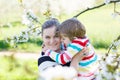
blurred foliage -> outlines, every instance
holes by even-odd
[[[0,40],[0,50],[6,50],[10,48],[10,45],[8,43],[7,44],[5,40]]]
[[[2,57],[1,55],[0,60],[1,60],[0,63],[1,66],[0,71],[0,80],[36,80],[38,76],[38,74],[37,70],[38,72],[37,67],[37,61],[32,59],[27,60],[23,59],[16,59],[14,56],[14,54],[9,55],[11,56],[4,56]]]
[[[11,45],[5,42],[7,41],[3,40],[0,40],[0,48],[1,52],[3,49],[4,51],[7,50],[12,51],[10,50],[14,51],[27,52],[38,52],[36,53],[40,52],[42,43],[44,42],[39,38],[36,39],[32,38],[33,39],[29,39],[27,43],[22,42],[17,44],[17,46],[15,47],[9,46]]]

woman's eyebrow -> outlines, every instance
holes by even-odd
[[[47,37],[51,37],[48,35],[44,36]]]

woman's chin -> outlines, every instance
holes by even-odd
[[[57,48],[55,48],[51,50],[55,51],[59,51],[61,49]]]
[[[54,51],[59,50],[57,49],[51,49]]]
[[[52,47],[54,46],[48,48],[54,51],[61,49],[57,46]]]

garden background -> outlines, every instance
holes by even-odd
[[[0,80],[36,80],[38,77],[37,58],[39,57],[39,53],[41,50],[42,40],[40,35],[38,36],[31,36],[29,40],[26,42],[22,42],[17,44],[17,47],[14,47],[7,43],[6,40],[7,37],[11,37],[20,33],[20,31],[24,30],[28,27],[20,22],[22,22],[22,17],[24,9],[21,7],[21,3],[17,0],[7,0],[9,1],[4,0],[0,0]],[[89,11],[87,11],[83,14],[79,15],[78,18],[86,27],[87,31],[87,34],[90,39],[91,42],[95,48],[97,53],[101,55],[102,54],[106,53],[110,45],[113,41],[113,40],[117,38],[120,33],[120,17],[118,14],[117,18],[114,14],[113,16],[114,11],[113,4],[109,4]],[[58,18],[60,21],[61,22],[69,18],[71,18],[81,11],[85,9],[84,7],[82,8],[80,8],[79,4],[76,8],[72,3],[69,7],[67,3],[68,0],[65,1],[61,0],[63,4],[68,6],[67,8],[61,7],[60,11],[55,8],[50,10],[52,11],[56,11],[52,13],[54,17]],[[42,3],[46,3],[42,0],[23,0],[24,5],[28,5],[26,7],[29,9],[33,10],[34,14],[37,15],[38,19],[39,20],[41,24],[46,20],[46,15],[43,15],[43,11],[42,10],[46,5]],[[104,0],[86,0],[87,1],[88,1],[86,4],[84,0],[83,2],[86,5],[93,6],[91,5],[98,5],[104,2]],[[52,1],[52,0],[47,3],[54,5],[54,7],[56,7],[60,2],[59,3],[60,0],[56,3],[55,0]],[[117,5],[117,9],[119,10],[120,9],[120,5]],[[50,5],[47,5],[48,6],[48,10]],[[42,25],[39,25],[39,29],[41,26]],[[75,0],[71,0],[69,1],[73,1]],[[94,1],[94,4],[93,3],[92,1]],[[91,3],[89,2],[90,1],[91,1]],[[68,8],[68,12],[67,10]]]

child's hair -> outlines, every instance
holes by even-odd
[[[75,18],[70,18],[72,19],[69,19],[63,22],[62,23],[59,28],[60,33],[64,35],[65,36],[69,37],[71,41],[72,39],[73,41],[74,37],[82,38],[85,37],[86,31],[86,30],[84,26],[80,21]]]

